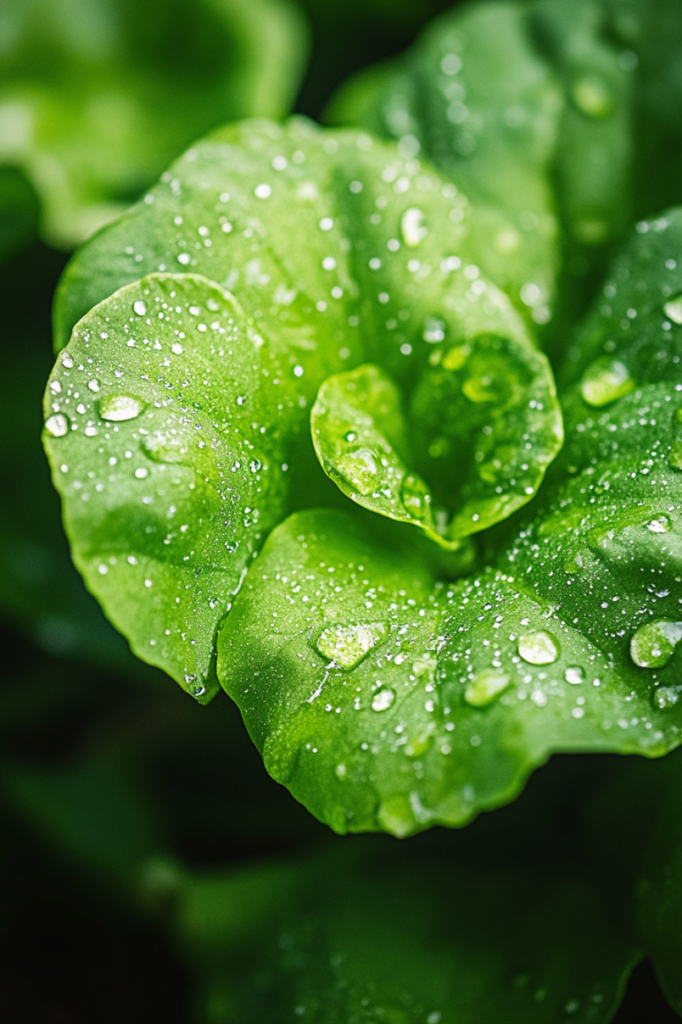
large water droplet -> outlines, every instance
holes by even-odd
[[[601,77],[594,75],[584,75],[577,79],[573,84],[571,91],[572,99],[580,111],[592,118],[599,119],[607,117],[613,110],[615,105],[615,99],[611,88]]]
[[[168,434],[158,431],[144,439],[142,446],[146,454],[154,461],[158,463],[186,463],[190,461],[189,448],[186,438],[173,432]]]
[[[45,424],[46,431],[54,437],[59,437],[63,436],[68,432],[69,424],[67,417],[61,413],[52,415],[48,418]]]
[[[350,669],[359,663],[367,654],[371,650],[381,643],[385,636],[385,626],[381,623],[375,622],[349,625],[335,625],[324,629],[317,641],[316,646],[319,653],[343,669]]]
[[[143,404],[137,399],[128,395],[113,395],[105,397],[101,400],[99,406],[100,416],[104,419],[109,421],[120,422],[136,418],[142,410]]]
[[[558,642],[554,636],[548,632],[540,630],[521,636],[518,642],[518,654],[527,662],[534,665],[541,665],[550,664],[556,661],[559,655],[559,647]]]
[[[430,520],[430,510],[431,496],[424,482],[418,477],[408,475],[403,478],[401,489],[401,500],[408,514],[419,520],[427,518]]]
[[[585,672],[581,666],[570,666],[566,669],[564,677],[567,682],[571,684],[576,685],[583,683],[585,678]]]
[[[662,514],[647,523],[647,530],[652,533],[661,534],[670,531],[671,527],[671,522],[668,516]]]
[[[437,317],[427,317],[425,321],[422,336],[424,341],[431,344],[441,342],[445,339],[446,327],[445,322],[441,319]]]
[[[404,212],[401,221],[401,229],[402,235],[405,245],[411,248],[417,247],[428,235],[428,229],[425,224],[424,215],[422,210],[413,206]]]
[[[672,657],[676,646],[682,637],[682,623],[668,620],[660,620],[646,624],[639,628],[630,640],[630,653],[633,661],[637,666],[645,668],[655,668],[664,666]]]
[[[375,695],[372,701],[372,710],[379,712],[384,711],[391,707],[395,699],[395,694],[393,690],[389,688],[381,688]]]
[[[377,455],[374,451],[368,448],[360,448],[341,457],[338,462],[338,468],[350,485],[362,495],[366,496],[373,492],[380,484],[380,474]]]
[[[666,302],[663,307],[665,315],[676,324],[682,324],[682,296],[678,296]]]
[[[467,687],[464,695],[465,701],[473,707],[484,707],[496,699],[510,685],[510,679],[508,675],[491,669],[487,669],[479,673]]]
[[[144,316],[146,314],[147,310],[145,302],[141,300],[136,300],[133,305],[133,309],[136,315],[140,316]]]
[[[581,388],[582,397],[586,403],[595,407],[600,407],[626,395],[634,390],[635,385],[625,364],[617,360],[604,359],[597,359],[586,371],[582,379]]]

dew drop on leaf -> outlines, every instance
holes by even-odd
[[[653,702],[656,707],[662,710],[673,706],[679,701],[681,687],[661,687],[654,692],[653,698]]]
[[[401,219],[401,232],[405,245],[411,248],[417,247],[428,235],[428,229],[425,224],[423,211],[416,207],[412,207],[405,211]]]
[[[635,385],[625,364],[617,360],[603,359],[597,359],[586,371],[581,382],[581,391],[584,401],[591,406],[600,407],[626,395],[634,390]]]
[[[424,341],[431,344],[442,342],[445,338],[445,322],[441,319],[437,317],[427,317],[424,324],[424,328],[422,336]]]
[[[139,316],[143,316],[146,314],[147,310],[145,302],[142,300],[138,300],[133,303],[133,310],[135,314]]]
[[[574,685],[582,684],[585,678],[585,673],[582,667],[578,666],[570,666],[566,669],[564,677],[567,682]]]
[[[125,395],[112,395],[102,399],[99,405],[100,416],[104,419],[109,421],[118,422],[126,421],[136,418],[142,410],[142,403],[137,399],[131,396]]]
[[[381,623],[374,623],[330,626],[323,631],[317,641],[316,646],[318,652],[343,669],[351,669],[365,657],[367,653],[383,641],[385,634],[385,626]]]
[[[669,620],[660,620],[646,624],[639,628],[630,640],[630,652],[633,662],[638,666],[644,668],[657,668],[666,665],[673,655],[676,646],[682,637],[682,623]]]
[[[676,324],[682,324],[682,295],[674,298],[666,302],[663,307],[665,315]]]
[[[423,519],[426,515],[430,520],[430,509],[431,497],[426,486],[421,479],[410,474],[404,477],[401,487],[401,500],[407,512],[416,519]]]
[[[355,451],[341,457],[338,462],[338,468],[350,485],[362,495],[367,496],[379,486],[380,478],[376,452],[368,448],[360,448]]]
[[[48,418],[45,424],[46,431],[54,437],[60,437],[65,435],[68,431],[69,427],[69,423],[65,415],[59,413],[53,415]]]
[[[473,707],[484,707],[496,699],[510,684],[509,675],[488,669],[480,672],[466,688],[464,696],[466,702]]]
[[[667,532],[671,529],[671,523],[669,518],[665,515],[659,515],[658,517],[653,519],[647,523],[647,530],[651,532],[651,533],[660,534]]]
[[[393,690],[389,688],[383,688],[376,693],[372,701],[372,709],[377,712],[381,712],[386,710],[391,707],[395,699],[395,694]]]
[[[541,665],[550,664],[556,661],[559,655],[559,648],[558,641],[547,631],[534,631],[521,637],[518,643],[518,654],[527,662],[534,665]]]

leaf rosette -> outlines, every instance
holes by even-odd
[[[474,215],[465,196],[424,162],[358,132],[322,132],[297,119],[284,128],[255,121],[221,130],[185,153],[144,201],[89,242],[67,268],[58,296],[55,323],[59,357],[47,390],[45,439],[75,561],[92,591],[139,656],[164,669],[203,702],[222,686],[234,698],[271,774],[338,832],[382,829],[403,836],[436,823],[458,825],[516,795],[530,771],[556,750],[608,750],[660,754],[678,743],[675,678],[679,627],[679,524],[677,323],[671,305],[682,288],[675,262],[681,231],[676,214],[645,225],[624,254],[603,301],[575,342],[565,396],[567,445],[540,486],[562,443],[562,418],[549,365],[505,295],[485,278],[475,260]],[[654,335],[666,340],[666,358],[651,358]]]

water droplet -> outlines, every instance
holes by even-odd
[[[615,104],[613,92],[607,83],[601,78],[595,75],[585,75],[576,80],[573,85],[571,91],[572,98],[578,109],[591,118],[599,119],[607,117],[613,111]]]
[[[146,467],[140,467],[136,469],[134,474],[136,478],[140,479],[144,479],[148,476],[149,472]]]
[[[338,468],[349,484],[363,496],[369,495],[379,486],[380,476],[376,453],[368,448],[360,448],[355,451],[341,457],[338,462]]]
[[[424,482],[418,477],[409,474],[403,478],[401,489],[401,500],[408,514],[417,519],[431,518],[430,513],[431,496]]]
[[[133,309],[136,315],[140,316],[144,316],[147,311],[145,302],[141,300],[136,300],[133,305]]]
[[[97,379],[91,379],[88,383],[88,387],[91,391],[96,393],[100,391],[100,385]]]
[[[271,189],[270,185],[266,183],[262,183],[255,187],[254,192],[255,196],[260,199],[267,199],[271,194]]]
[[[631,377],[627,368],[622,362],[616,360],[598,359],[588,368],[583,377],[581,385],[581,393],[585,402],[595,407],[600,407],[626,395],[634,390],[635,384]]]
[[[427,317],[424,324],[424,329],[422,335],[424,341],[431,344],[441,342],[445,339],[446,325],[442,319],[435,317]]]
[[[574,685],[582,684],[585,678],[585,673],[582,667],[578,666],[570,666],[566,669],[564,677],[567,682]]]
[[[401,220],[401,230],[404,243],[411,248],[417,247],[428,235],[428,229],[425,224],[423,211],[418,208],[412,207],[405,211]]]
[[[136,418],[142,410],[142,403],[137,399],[131,396],[125,395],[112,395],[102,399],[99,404],[100,416],[104,419],[109,421],[120,422]]]
[[[633,636],[630,643],[630,653],[633,661],[637,666],[645,668],[656,668],[664,666],[672,657],[676,646],[682,637],[682,622],[676,622],[668,620],[660,620],[646,624],[639,628]]]
[[[54,437],[59,437],[63,436],[68,432],[69,424],[67,417],[62,414],[54,414],[48,418],[45,424],[46,431]]]
[[[558,641],[548,632],[539,630],[529,633],[521,637],[518,642],[518,654],[527,662],[534,665],[541,665],[550,664],[556,661],[559,655],[559,648]]]
[[[367,654],[371,650],[381,643],[385,636],[385,627],[381,622],[346,625],[337,625],[326,628],[320,635],[316,644],[317,651],[343,669],[350,669],[359,663]]]
[[[371,704],[373,711],[381,712],[386,710],[391,707],[395,699],[395,694],[393,690],[389,688],[383,688],[376,693]]]
[[[497,698],[510,684],[509,676],[498,671],[490,669],[480,672],[465,690],[464,698],[467,703],[474,707],[485,707]]]
[[[661,515],[647,523],[647,530],[656,534],[661,534],[670,531],[671,527],[671,522],[667,515]]]
[[[349,443],[355,442],[357,435],[353,430],[347,432],[344,436],[344,440]]]
[[[675,705],[679,701],[681,688],[679,687],[662,687],[654,691],[653,698],[653,702],[655,706],[662,710]]]
[[[674,298],[665,303],[663,308],[666,316],[676,324],[682,324],[682,295]]]

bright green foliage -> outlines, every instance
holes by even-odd
[[[352,133],[322,133],[295,121],[285,130],[262,122],[225,130],[188,152],[146,201],[84,248],[65,275],[56,317],[63,335],[80,311],[142,272],[157,271],[96,306],[78,325],[51,378],[46,407],[47,441],[76,559],[91,588],[143,658],[164,667],[202,700],[215,691],[214,650],[220,629],[218,677],[239,705],[270,772],[337,832],[383,829],[402,836],[439,822],[456,825],[515,796],[530,771],[556,750],[622,751],[657,756],[679,744],[680,520],[681,350],[676,259],[682,240],[679,212],[640,225],[573,346],[567,366],[567,443],[535,503],[485,539],[485,566],[453,582],[471,564],[472,547],[443,562],[441,544],[500,520],[532,496],[561,438],[551,378],[505,299],[482,278],[448,223],[466,226],[468,215],[458,192],[395,150]],[[276,526],[290,511],[335,504],[339,510],[299,512]],[[449,461],[433,446],[436,427]]]
[[[128,0],[3,0],[0,19],[0,163],[20,165],[42,201],[42,235],[51,243],[68,249],[127,206],[191,140],[222,121],[257,115],[280,117],[290,109],[302,71],[306,48],[306,30],[296,6],[284,0],[146,0],[141,4]]]
[[[540,323],[548,319],[558,265],[556,246],[558,230],[549,176],[563,100],[558,77],[535,50],[527,28],[527,4],[508,2],[469,5],[442,16],[429,27],[413,51],[404,60],[361,72],[333,100],[327,116],[334,122],[359,124],[381,136],[397,139],[404,153],[414,155],[423,152],[466,193],[476,210],[470,230],[477,263],[518,302],[522,295]]]
[[[214,1024],[276,1024],[285,1019],[300,1019],[318,1024],[362,1024],[372,1022],[444,1024],[504,1022],[508,1024],[553,1024],[561,1019],[593,1024],[611,1020],[628,969],[640,957],[626,931],[615,928],[591,881],[572,868],[548,876],[541,867],[493,866],[463,858],[447,843],[396,849],[378,841],[366,841],[294,864],[278,863],[227,874],[176,875],[178,940],[201,983],[195,1011],[196,1019]]]
[[[580,248],[589,249],[617,236],[627,224],[630,204],[631,119],[629,82],[634,65],[622,59],[617,45],[608,39],[609,20],[604,5],[592,0],[537,0],[531,3],[494,1],[457,7],[434,22],[403,59],[362,72],[342,88],[328,110],[332,122],[356,124],[398,141],[403,150],[425,154],[469,196],[475,211],[471,233],[479,264],[539,325],[549,321],[555,301],[555,282],[563,249],[579,250],[571,265],[582,275],[590,266]]]
[[[139,207],[84,248],[65,274],[56,316],[63,335],[81,310],[147,269],[162,271],[113,295],[84,317],[58,363],[46,399],[46,431],[55,480],[66,501],[66,522],[76,559],[90,587],[142,657],[166,669],[198,696],[210,693],[215,633],[264,538],[290,508],[329,499],[309,438],[309,410],[323,381],[313,420],[339,371],[368,357],[378,360],[395,381],[419,442],[416,468],[435,483],[437,533],[456,539],[497,521],[531,499],[561,441],[561,423],[551,373],[503,295],[481,277],[452,225],[465,219],[466,201],[430,171],[406,165],[395,149],[354,133],[322,133],[299,121],[286,129],[259,122],[224,130],[190,151]],[[427,393],[445,403],[461,389],[451,421],[435,422]],[[190,268],[234,290],[239,303],[196,274],[167,275],[169,268]],[[400,507],[414,507],[415,495],[401,470]],[[378,487],[392,478],[376,450]],[[384,380],[395,407],[392,417],[400,422],[395,385]],[[356,493],[365,499],[373,493],[362,478]],[[290,247],[293,234],[306,238],[305,246]]]

